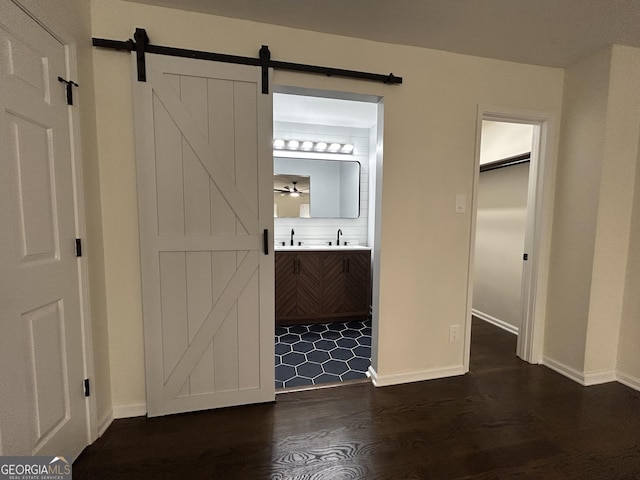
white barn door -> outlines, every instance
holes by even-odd
[[[74,251],[77,234],[73,150],[69,129],[71,112],[65,101],[65,89],[57,76],[68,77],[68,60],[65,47],[11,1],[0,0],[0,455],[58,455],[73,460],[89,442],[88,415],[90,407],[82,389],[85,374],[82,294],[79,264]]]
[[[261,70],[256,67],[146,54],[147,82],[138,82],[135,55],[132,59],[136,144],[148,415],[153,416],[274,400],[274,256],[263,252],[263,229],[273,232],[272,197],[272,97],[261,93]]]

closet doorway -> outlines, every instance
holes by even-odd
[[[539,363],[541,332],[536,328],[540,315],[536,315],[537,288],[540,260],[540,233],[542,221],[542,193],[544,165],[547,147],[547,131],[550,117],[515,113],[499,114],[480,111],[479,117],[472,227],[472,249],[469,288],[469,322],[466,339],[466,361],[468,365],[472,337],[472,323],[484,325],[488,323],[518,337],[512,343],[517,356],[531,363]]]

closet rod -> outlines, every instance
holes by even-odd
[[[483,172],[493,170],[523,163],[530,161],[531,156],[531,152],[526,153],[502,159],[481,165],[480,166],[480,172]]]
[[[401,76],[396,76],[392,73],[386,75],[345,69],[271,60],[268,46],[262,46],[258,58],[240,56],[177,48],[150,44],[145,29],[137,28],[133,39],[122,41],[99,38],[92,38],[93,47],[108,48],[123,51],[136,51],[138,59],[138,81],[146,81],[146,74],[144,58],[144,53],[150,53],[164,55],[240,64],[262,67],[263,71],[263,93],[268,93],[268,77],[267,72],[268,68],[317,74],[381,82],[387,84],[400,84],[404,81]]]

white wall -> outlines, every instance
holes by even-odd
[[[503,159],[522,154],[531,152],[533,129],[531,125],[524,124],[482,120],[482,134],[480,160],[481,165]]]
[[[638,330],[630,325],[637,320],[637,309],[629,293],[637,283],[634,260],[638,240],[634,220],[634,194],[640,134],[640,49],[615,46],[597,53],[570,67],[566,75],[563,135],[560,152],[556,198],[545,346],[546,363],[585,384],[591,384],[614,380],[619,369],[623,368],[629,378],[640,372],[640,357],[637,353]]]
[[[521,324],[521,292],[524,245],[527,210],[527,197],[529,173],[529,162],[484,172],[479,175],[474,269],[473,313],[479,317],[494,323],[516,334]],[[533,129],[529,126],[529,141]]]
[[[369,173],[369,135],[370,129],[361,128],[274,121],[274,138],[310,140],[315,141],[335,141],[341,143],[352,143],[354,147],[353,155],[349,155],[348,160],[358,161],[361,166],[359,196],[360,194],[360,208],[359,217],[354,219],[338,218],[275,218],[275,243],[285,242],[289,244],[291,227],[295,232],[295,241],[299,242],[316,244],[331,241],[335,243],[338,229],[343,230],[342,240],[363,245],[368,245]],[[324,202],[334,202],[338,204],[341,196],[340,186],[336,184],[336,189],[325,192],[328,198],[317,198],[322,192],[312,191],[312,203],[311,208],[313,217],[315,208],[314,203],[321,208]],[[295,159],[285,159],[281,163],[289,163],[293,166]],[[275,173],[299,173],[293,168],[286,171]],[[339,173],[340,164],[336,160],[336,168]]]
[[[612,49],[608,102],[598,205],[592,282],[589,301],[589,312],[584,371],[586,376],[596,377],[614,372],[617,367],[618,347],[630,244],[637,240],[630,237],[635,183],[640,133],[640,49],[614,45]],[[640,357],[635,349],[636,365],[640,366]]]
[[[640,168],[636,168],[635,188],[629,249],[628,256],[629,260],[627,270],[619,341],[617,365],[617,373],[620,380],[633,387],[640,390],[640,357],[639,353],[640,339]],[[636,165],[640,164],[640,157],[639,155]]]
[[[604,50],[568,68],[566,72],[562,133],[558,165],[552,245],[552,258],[550,264],[547,323],[545,329],[544,356],[575,371],[583,372],[586,337],[586,333],[597,215],[598,194],[604,139],[604,129],[608,97],[609,79],[610,50]]]
[[[376,320],[378,341],[372,361],[379,380],[388,383],[452,375],[464,372],[464,342],[449,343],[449,326],[457,323],[465,332],[471,233],[471,214],[455,214],[455,195],[462,192],[472,199],[476,137],[476,117],[478,104],[545,111],[559,119],[562,105],[563,70],[519,64],[413,47],[399,46],[113,0],[92,0],[93,36],[126,40],[138,26],[146,28],[152,43],[255,57],[261,45],[269,45],[274,59],[367,71],[391,72],[404,77],[404,84],[392,86],[370,82],[279,71],[274,72],[274,84],[384,97],[384,154],[381,208],[379,311]],[[131,103],[131,58],[127,53],[95,49],[94,58],[99,157],[106,266],[106,282],[113,402],[120,408],[144,404],[145,397],[133,127]],[[555,157],[549,158],[549,174],[552,181]],[[551,130],[552,152],[559,132]]]

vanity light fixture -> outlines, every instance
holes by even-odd
[[[273,146],[274,150],[304,151],[307,152],[322,152],[353,155],[354,149],[354,145],[349,143],[343,144],[344,143],[332,142],[329,143],[321,141],[315,142],[307,140],[302,141],[293,139],[288,140],[280,139],[273,139]]]

